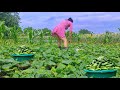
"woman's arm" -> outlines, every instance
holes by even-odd
[[[69,34],[70,42],[69,40],[70,44],[72,40],[72,35],[73,25],[70,21],[70,30]]]

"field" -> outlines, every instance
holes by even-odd
[[[90,35],[92,34],[85,35],[81,35],[73,33],[73,36],[72,43],[69,44],[69,46],[68,50],[63,50],[65,49],[60,50],[57,46],[56,39],[52,37],[51,36],[49,32],[41,33],[41,31],[35,31],[30,29],[26,32],[28,33],[22,32],[17,32],[18,28],[14,33],[15,28],[10,29],[12,32],[7,35],[5,35],[4,31],[3,33],[1,28],[0,49],[0,77],[3,78],[87,78],[86,74],[85,74],[84,70],[88,64],[89,64],[94,60],[100,56],[104,56],[105,57],[114,63],[119,67],[120,65],[120,34],[113,34],[107,33],[100,35]],[[11,54],[13,54],[17,52],[17,48],[24,45],[30,48],[34,53],[35,55],[33,59],[29,61],[25,61],[21,62],[14,60],[11,56]],[[116,78],[120,78],[120,71],[118,67]],[[8,30],[6,29],[4,29],[4,30]],[[68,34],[67,37],[68,39]]]
[[[20,78],[85,78],[86,76],[84,70],[87,64],[89,64],[93,60],[98,57],[100,56],[104,56],[111,60],[120,64],[120,43],[110,44],[91,43],[71,43],[68,50],[61,50],[58,48],[57,47],[56,43],[46,43],[42,44],[38,43],[31,44],[25,43],[19,43],[15,44],[11,42],[12,43],[1,44],[0,49],[0,55],[1,73],[1,77]],[[35,57],[30,61],[18,62],[12,59],[10,55],[15,51],[17,47],[23,45],[23,44],[31,48],[35,53]],[[21,68],[17,66],[18,64],[22,66],[26,66],[28,68]],[[119,71],[119,69],[116,77],[120,77]]]

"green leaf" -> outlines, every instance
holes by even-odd
[[[65,68],[67,66],[61,63],[59,63],[57,67],[57,69],[60,69],[61,70]]]
[[[72,72],[76,71],[76,68],[74,66],[70,65],[69,64],[66,68],[67,71],[72,71]]]
[[[64,60],[61,62],[65,64],[69,64],[74,61],[71,60]]]
[[[27,74],[31,74],[36,70],[34,69],[25,69],[27,70],[23,70],[22,73]]]
[[[55,67],[52,67],[51,72],[56,78],[57,74]]]
[[[48,61],[48,65],[55,65],[57,64],[51,61]]]
[[[6,71],[9,71],[11,66],[13,65],[11,64],[6,64],[2,66],[2,69]]]
[[[15,75],[14,73],[12,77],[15,78],[19,78],[19,74],[15,73]]]
[[[68,75],[65,75],[61,78],[68,78]]]

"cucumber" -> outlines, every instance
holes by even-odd
[[[107,64],[109,65],[105,65],[109,67],[113,66],[113,64]]]
[[[103,63],[101,64],[103,65],[107,65],[109,63],[107,62]]]
[[[91,65],[87,65],[86,68],[90,70],[104,70],[113,69],[118,68],[116,69],[120,68],[120,67],[115,67],[114,63],[112,63],[109,59],[105,58],[102,56],[98,57],[98,58],[93,60],[90,64]]]

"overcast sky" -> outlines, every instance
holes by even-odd
[[[48,28],[52,30],[60,21],[70,17],[73,18],[74,22],[73,24],[74,28],[73,26],[73,31],[77,32],[78,31],[81,29],[88,29],[88,30],[93,32],[96,33],[103,33],[107,30],[113,32],[119,32],[118,28],[120,27],[120,12],[20,12],[20,16],[21,20],[20,26],[22,26],[24,28],[29,26],[34,28],[36,29],[40,28],[40,29],[44,28]]]

